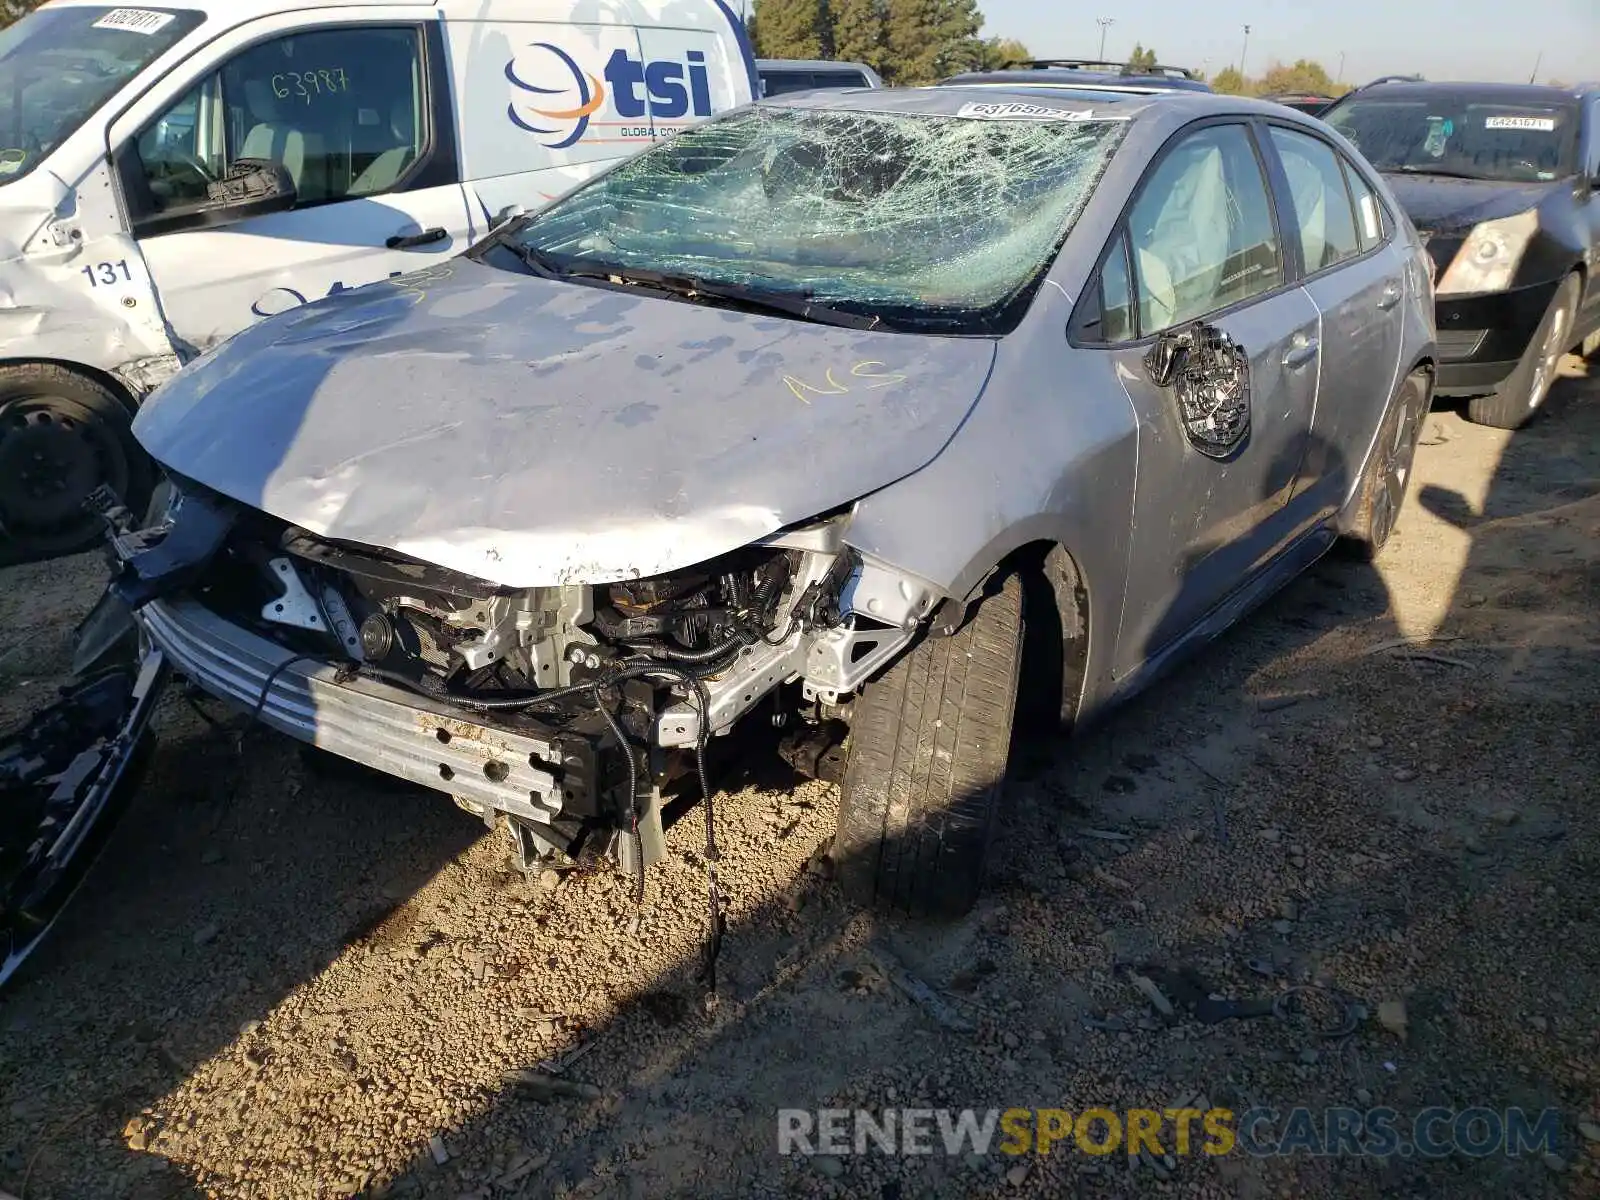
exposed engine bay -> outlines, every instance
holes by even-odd
[[[767,706],[772,724],[788,726],[784,755],[801,770],[826,775],[850,694],[906,646],[939,599],[926,585],[878,566],[844,543],[849,511],[835,513],[686,569],[655,577],[522,589],[506,588],[383,550],[331,541],[185,484],[159,520],[144,529],[110,511],[120,571],[112,589],[142,616],[152,643],[172,647],[173,666],[204,690],[255,707],[255,716],[335,752],[447,792],[489,824],[509,828],[522,868],[604,852],[638,874],[661,853],[662,791],[685,779],[710,798],[705,748],[758,706]],[[361,725],[377,716],[343,708],[367,702],[422,707],[402,736],[389,715],[380,726],[394,751],[362,742]],[[277,662],[258,684],[238,662]],[[308,698],[294,703],[311,718],[290,716],[288,693],[299,687]],[[322,736],[340,719],[357,735]],[[488,747],[481,761],[459,756],[479,745]],[[336,706],[317,689],[343,687]],[[296,682],[331,666],[327,680]]]

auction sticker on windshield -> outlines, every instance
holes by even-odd
[[[1557,126],[1556,120],[1551,117],[1509,116],[1488,117],[1485,122],[1485,128],[1490,130],[1513,129],[1553,132]]]
[[[122,8],[113,10],[94,22],[91,28],[116,30],[150,35],[159,31],[176,18],[174,14],[148,10]]]
[[[1098,116],[1091,109],[1070,110],[1019,102],[969,102],[957,110],[956,117],[1001,120],[1047,120],[1062,121],[1125,120],[1123,116],[1104,115]]]

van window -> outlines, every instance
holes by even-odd
[[[395,187],[421,155],[427,135],[420,34],[416,29],[344,28],[294,34],[264,42],[241,52],[176,103],[137,137],[138,156],[159,209],[165,211],[206,200],[208,184],[239,159],[266,159],[280,164],[294,181],[298,204],[312,204],[380,193]]]
[[[0,185],[28,174],[135,75],[201,23],[204,15],[190,10],[96,7],[48,7],[25,16],[0,32]]]
[[[819,72],[814,73],[814,87],[822,89],[844,89],[864,87],[868,86],[866,79],[860,72],[845,71]]]

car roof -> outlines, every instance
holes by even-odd
[[[863,63],[844,61],[826,60],[757,59],[756,64],[759,71],[788,69],[797,71],[854,70],[875,74],[870,67]]]
[[[1575,89],[1545,85],[1463,81],[1396,81],[1378,82],[1358,89],[1346,97],[1416,98],[1421,99],[1467,95],[1477,96],[1509,104],[1524,103],[1538,104],[1563,103],[1593,88],[1589,86]]]
[[[764,99],[762,105],[801,108],[865,111],[924,116],[958,116],[967,104],[997,105],[1014,104],[1030,109],[1057,108],[1067,112],[1124,121],[1156,110],[1169,111],[1187,121],[1213,115],[1254,114],[1281,116],[1294,110],[1249,98],[1214,93],[1177,90],[1142,92],[1122,90],[1112,91],[1036,84],[1029,86],[1000,87],[987,85],[942,84],[924,87],[871,89],[859,88],[806,92]]]
[[[1211,92],[1210,87],[1202,81],[1179,76],[1133,72],[1102,72],[1068,68],[1023,68],[963,73],[941,81],[941,85],[977,85],[1036,86],[1050,84],[1073,86],[1138,89],[1143,91],[1158,90],[1173,90]]]

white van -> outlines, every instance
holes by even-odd
[[[507,212],[536,209],[607,164],[708,115],[751,101],[760,87],[744,25],[723,0],[232,0],[132,7],[55,0],[0,32],[0,562],[46,556],[86,545],[98,534],[80,501],[103,481],[136,504],[152,482],[150,467],[127,430],[139,398],[185,363],[257,319],[353,287],[420,268],[465,249]]]

